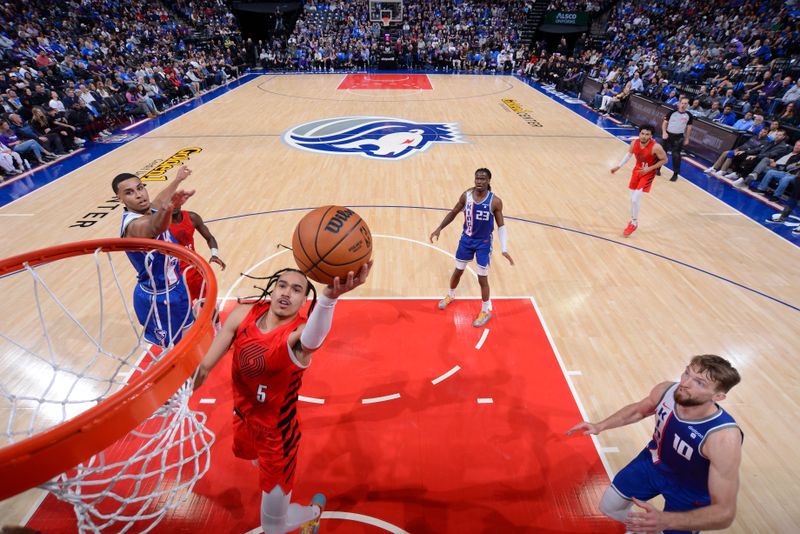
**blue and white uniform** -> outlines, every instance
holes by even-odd
[[[144,337],[148,342],[162,346],[176,344],[194,321],[188,294],[179,271],[179,259],[161,253],[132,251],[126,253],[137,272],[137,281],[133,297],[134,310],[140,323],[144,328]],[[128,224],[143,215],[130,211],[124,211],[120,234],[124,238]],[[168,230],[155,238],[162,241],[175,242]]]
[[[665,499],[665,511],[682,512],[709,505],[711,501],[708,489],[708,476],[710,461],[702,454],[702,448],[709,436],[714,432],[728,428],[736,428],[741,432],[732,416],[718,406],[715,413],[703,420],[681,420],[675,409],[674,393],[679,384],[675,383],[666,390],[656,409],[656,426],[652,439],[644,450],[615,476],[611,486],[623,497],[629,500],[635,498],[646,501],[661,493]],[[690,531],[664,531],[664,534],[686,533]]]
[[[456,260],[460,262],[468,262],[475,258],[479,268],[488,269],[490,262],[494,224],[494,215],[492,209],[493,194],[490,190],[481,202],[476,202],[473,196],[473,190],[468,190],[466,194],[466,203],[464,209],[465,220],[462,233],[456,253]]]

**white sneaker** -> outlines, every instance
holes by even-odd
[[[730,172],[726,174],[725,173],[724,177],[731,180],[735,180],[739,178],[737,173],[735,172]]]
[[[714,173],[716,169],[712,166],[707,168],[703,171],[705,174],[712,174]]]
[[[745,178],[738,178],[731,184],[735,187],[739,188],[744,187],[745,183]]]

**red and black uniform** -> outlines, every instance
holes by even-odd
[[[649,192],[656,175],[657,170],[653,170],[645,174],[640,174],[639,169],[650,166],[656,163],[658,159],[653,150],[656,144],[655,140],[651,140],[644,146],[641,145],[639,139],[634,140],[632,149],[636,160],[636,164],[632,172],[629,188],[633,190],[641,189],[645,192]]]
[[[182,218],[180,222],[172,222],[168,230],[178,243],[191,250],[195,250],[194,243],[194,237],[195,227],[187,211],[180,211]],[[205,291],[201,291],[204,281],[202,275],[193,267],[189,264],[181,261],[180,266],[180,271],[185,277],[187,286],[192,302],[204,295]]]
[[[291,333],[307,320],[304,315],[299,314],[290,322],[264,334],[256,323],[269,310],[269,303],[259,303],[254,305],[237,330],[233,345],[232,377],[234,400],[234,428],[233,451],[235,456],[249,460],[258,459],[260,488],[268,493],[278,484],[286,494],[292,491],[299,443],[301,434],[296,411],[299,392],[305,367],[300,364],[288,346],[288,339]]]

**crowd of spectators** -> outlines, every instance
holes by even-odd
[[[659,0],[644,0],[637,2],[620,2],[612,10],[608,28],[608,39],[600,49],[576,51],[576,55],[551,57],[541,51],[524,70],[532,76],[573,89],[576,85],[566,80],[578,73],[602,81],[606,84],[598,101],[598,108],[607,111],[610,104],[623,101],[630,93],[640,93],[668,104],[674,104],[682,94],[691,99],[690,112],[730,126],[748,124],[740,122],[748,113],[768,119],[776,118],[786,125],[797,125],[796,102],[800,96],[800,80],[795,79],[800,67],[788,60],[798,53],[800,30],[792,3],[774,0],[752,3],[740,1],[678,2]]]
[[[592,105],[605,114],[621,110],[630,94],[638,93],[667,105],[676,105],[682,96],[690,100],[689,113],[743,133],[748,146],[723,154],[706,172],[720,174],[732,180],[737,187],[749,186],[774,201],[796,181],[800,165],[795,163],[789,137],[800,137],[800,132],[791,129],[800,123],[800,66],[797,62],[800,52],[800,8],[795,1],[768,0],[755,3],[739,0],[702,2],[698,1],[643,0],[615,4],[610,13],[607,40],[596,47],[577,46],[573,55],[536,50],[519,72],[565,91],[578,92],[585,76],[599,81],[603,84]],[[777,186],[772,194],[768,189],[775,181]]]
[[[531,5],[524,0],[509,0],[505,2],[454,2],[442,0],[408,0],[403,3],[403,21],[390,31],[379,22],[370,20],[367,0],[315,2],[311,0],[305,3],[303,12],[288,39],[275,38],[268,42],[258,43],[258,59],[260,67],[304,71],[376,68],[382,52],[390,52],[401,68],[427,69],[442,71],[512,71],[517,63],[524,61],[525,51],[521,43],[520,32]]]
[[[14,175],[36,165],[69,153],[92,138],[108,135],[110,128],[134,117],[154,117],[171,105],[227,81],[244,61],[233,19],[222,0],[178,0],[159,2],[134,3],[117,0],[88,0],[60,2],[45,0],[17,0],[0,5],[0,156],[0,169],[4,175]]]
[[[548,6],[548,11],[577,12],[597,12],[601,10],[602,4],[601,0],[551,0]]]

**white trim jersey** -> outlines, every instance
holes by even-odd
[[[736,428],[741,431],[732,416],[719,406],[714,414],[701,420],[681,420],[676,411],[674,394],[679,384],[675,383],[666,390],[656,408],[655,419],[656,425],[652,439],[647,446],[654,465],[659,471],[676,478],[683,487],[699,492],[708,493],[708,476],[710,461],[702,454],[702,448],[710,434],[726,428]]]
[[[491,239],[494,226],[494,217],[492,207],[493,194],[490,190],[481,202],[476,202],[473,196],[473,190],[468,190],[465,195],[467,200],[463,211],[465,218],[463,228],[463,235],[476,239]]]
[[[179,281],[179,260],[175,257],[154,251],[147,252],[133,251],[126,251],[128,258],[136,270],[138,283],[146,291],[152,293],[160,293],[167,290]],[[134,220],[144,215],[126,210],[123,215],[120,233],[120,237],[125,237],[126,228]],[[177,242],[167,230],[155,238],[158,240],[175,243]],[[150,212],[155,213],[156,209]]]

